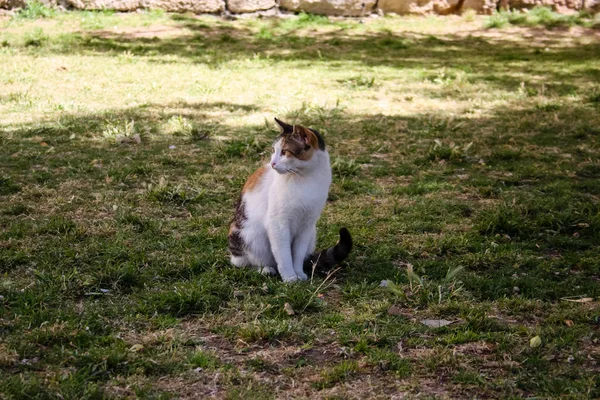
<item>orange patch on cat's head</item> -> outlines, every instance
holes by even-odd
[[[266,167],[262,166],[253,173],[248,179],[244,185],[242,191],[242,193],[250,192],[254,190],[254,189],[260,182],[266,171]]]
[[[311,130],[301,125],[294,125],[293,130],[292,137],[295,137],[299,139],[307,145],[312,147],[313,149],[318,150],[319,148],[319,142],[318,138],[315,133]]]
[[[285,142],[295,141],[299,143],[304,143],[304,147],[309,146],[316,150],[320,150],[325,151],[325,143],[322,137],[318,131],[299,125],[290,125],[276,118],[275,119],[280,129],[281,133],[278,138],[283,138]]]
[[[307,128],[300,125],[294,125],[292,133],[284,134],[280,135],[281,139],[281,150],[287,155],[303,161],[309,161],[313,156],[315,151],[319,150],[319,139],[314,132]]]

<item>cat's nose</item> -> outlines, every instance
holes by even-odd
[[[273,168],[275,168],[276,162],[271,162],[272,169]]]

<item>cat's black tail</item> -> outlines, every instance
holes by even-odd
[[[339,231],[340,238],[337,244],[323,251],[313,253],[305,263],[304,266],[305,271],[310,275],[313,270],[318,273],[322,273],[343,261],[347,258],[352,248],[353,244],[352,238],[350,232],[345,228],[341,228]]]

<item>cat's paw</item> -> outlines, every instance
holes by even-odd
[[[297,274],[299,275],[298,276],[299,280],[306,281],[308,278],[307,274],[303,273],[305,272],[301,272]]]
[[[301,278],[297,275],[295,274],[287,276],[283,277],[282,278],[283,282],[288,283],[296,282],[297,281],[301,280]]]
[[[259,272],[264,275],[275,275],[277,274],[277,270],[275,268],[267,266],[264,266],[259,269]]]

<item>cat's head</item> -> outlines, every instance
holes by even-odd
[[[318,132],[300,125],[290,125],[276,118],[275,119],[280,128],[281,133],[276,139],[273,144],[273,152],[270,163],[272,167],[280,174],[293,173],[299,174],[314,167],[325,152],[325,142]]]

